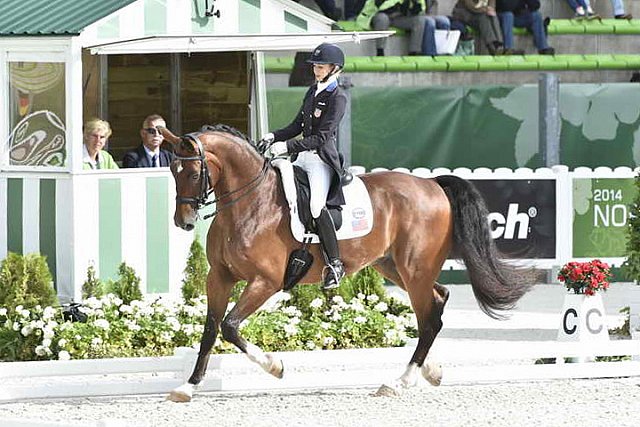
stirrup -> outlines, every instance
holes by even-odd
[[[343,263],[338,258],[328,263],[323,269],[323,283],[322,290],[328,290],[338,288],[340,284],[340,280],[345,276],[345,272]]]

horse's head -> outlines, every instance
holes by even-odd
[[[176,183],[176,208],[174,216],[175,225],[190,232],[194,227],[198,216],[198,209],[205,205],[208,197],[212,190],[210,171],[206,152],[197,134],[189,134],[179,138],[165,128],[161,128],[161,134],[174,145],[175,158],[171,165],[171,170]]]

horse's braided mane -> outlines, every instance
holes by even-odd
[[[201,132],[221,132],[228,133],[242,139],[247,142],[253,147],[255,148],[255,145],[252,140],[247,137],[244,133],[233,127],[225,124],[218,124],[214,125],[205,125],[201,128]]]

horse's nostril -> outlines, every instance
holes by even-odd
[[[193,230],[194,226],[193,224],[184,224],[182,227],[184,230],[189,231]]]

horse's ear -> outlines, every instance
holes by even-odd
[[[161,126],[157,126],[157,128],[164,138],[166,140],[175,145],[181,142],[181,138],[177,136],[170,131],[165,127]]]

